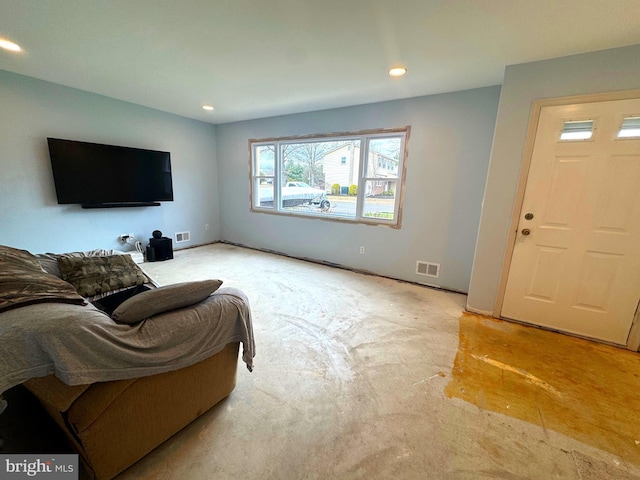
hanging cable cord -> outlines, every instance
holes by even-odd
[[[129,245],[133,246],[139,253],[143,253],[143,247],[141,242],[137,240],[134,236],[130,236],[126,238],[126,243]]]

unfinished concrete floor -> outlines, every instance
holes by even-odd
[[[222,244],[177,251],[173,260],[143,265],[161,284],[216,277],[248,294],[252,308],[257,352],[253,374],[240,367],[236,388],[229,398],[213,408],[121,475],[121,479],[523,479],[640,479],[639,355],[611,347],[519,325],[463,314],[465,296]]]

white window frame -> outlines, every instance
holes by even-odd
[[[407,148],[410,132],[410,126],[397,128],[369,130],[331,134],[321,134],[249,140],[250,192],[250,212],[309,218],[331,221],[377,225],[384,225],[396,228],[401,228],[402,211],[406,173]],[[311,142],[328,142],[353,139],[360,140],[360,153],[355,217],[336,216],[322,212],[292,211],[281,206],[281,182],[286,181],[283,177],[281,155],[281,145]],[[380,218],[363,215],[366,198],[365,194],[367,182],[379,181],[380,177],[367,177],[369,141],[386,137],[400,137],[400,157],[398,161],[398,176],[385,178],[386,181],[395,182],[396,187],[393,219]],[[274,175],[259,175],[256,171],[255,153],[257,148],[268,145],[274,145]],[[268,178],[272,180],[274,201],[272,206],[260,206],[255,200],[259,195],[255,190],[260,180]]]

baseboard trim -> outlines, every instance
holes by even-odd
[[[494,317],[493,311],[489,311],[475,308],[467,304],[465,310],[468,312],[494,318],[500,318],[498,317]]]
[[[419,283],[384,275],[366,270],[354,268],[331,262],[305,257],[301,257],[292,255],[282,252],[264,248],[254,247],[239,243],[223,240],[214,243],[220,243],[267,253],[282,256],[288,258],[340,269],[350,271],[355,273],[389,279],[399,282],[442,291],[460,294],[467,295],[467,292],[431,285],[427,285]]]

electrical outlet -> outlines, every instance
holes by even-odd
[[[365,254],[365,248],[366,247],[362,246],[360,248],[360,254]]]
[[[118,237],[120,241],[120,242],[125,243],[131,238],[135,238],[134,237],[133,233],[124,233],[126,234],[122,234]]]

